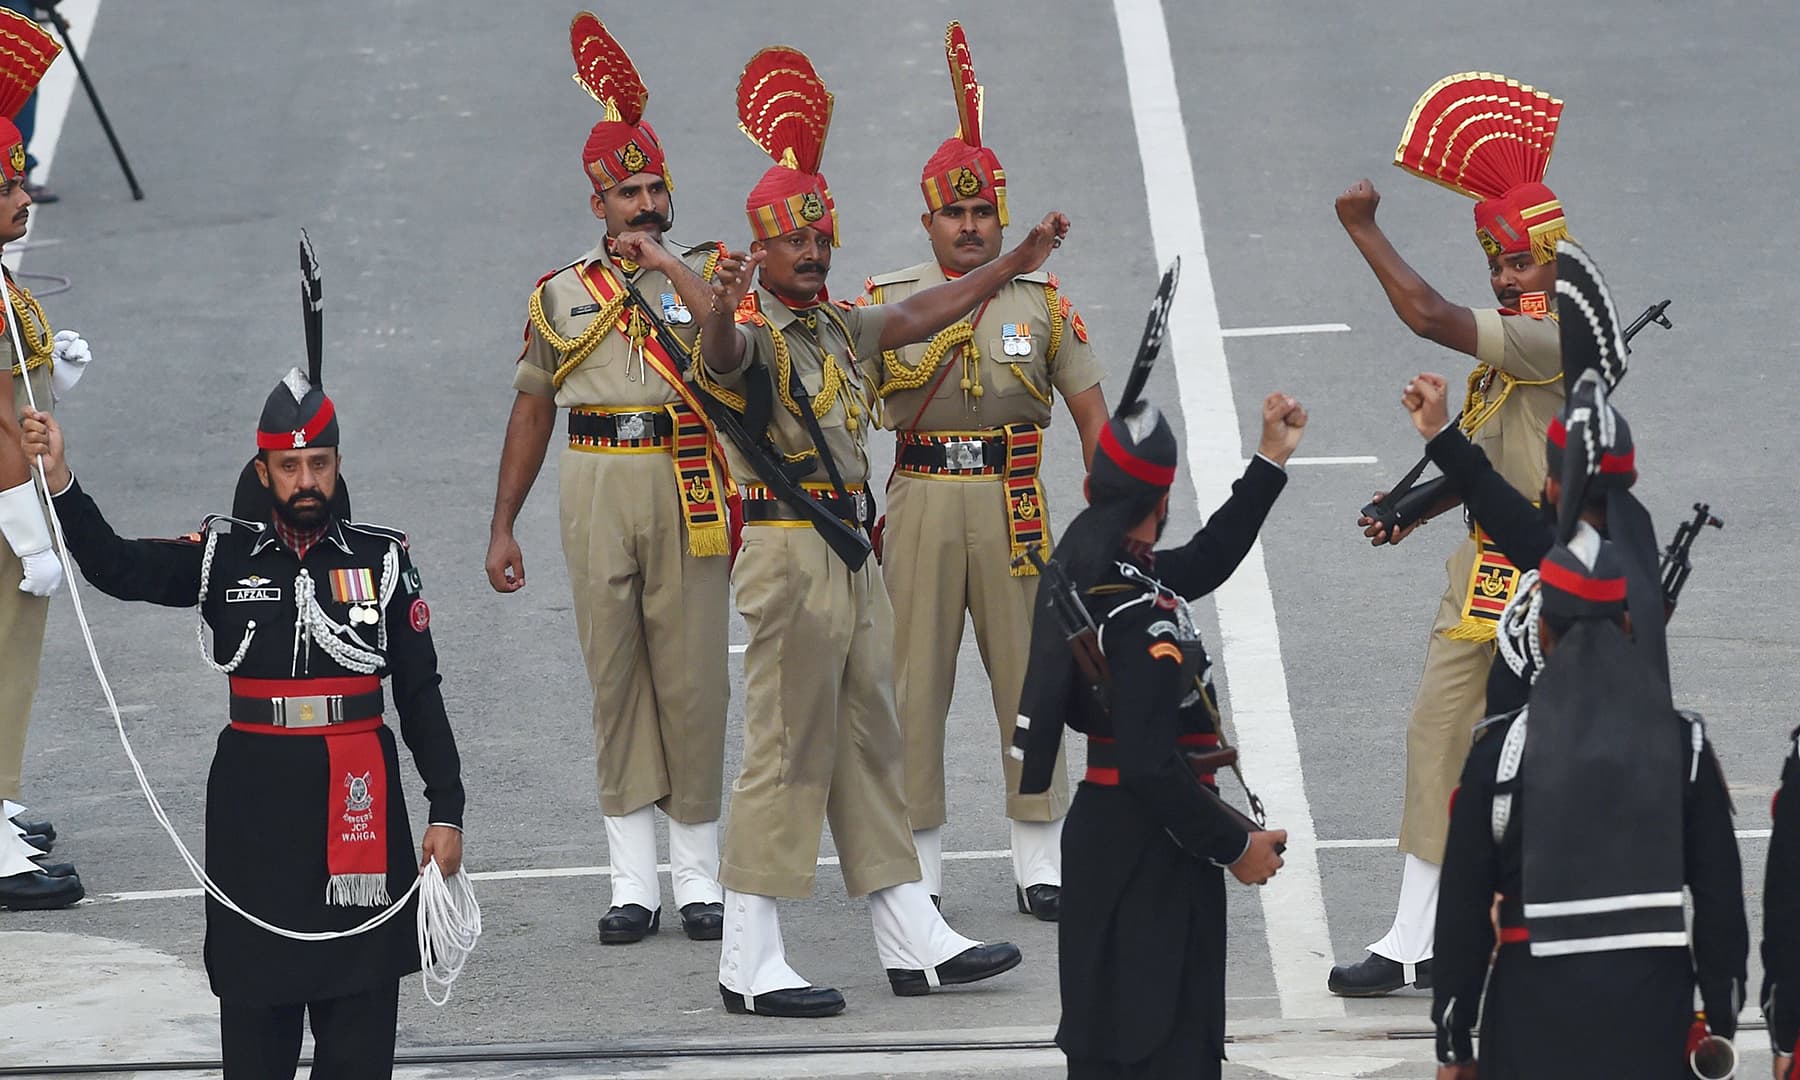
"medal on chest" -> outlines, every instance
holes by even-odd
[[[348,618],[353,625],[360,624],[372,625],[379,621],[378,600],[372,571],[367,568],[332,569],[330,576],[333,599],[349,607]]]
[[[689,308],[672,292],[664,291],[661,295],[661,301],[663,318],[666,323],[677,325],[685,325],[693,321]]]
[[[1002,327],[1002,349],[1005,356],[1018,357],[1029,357],[1032,353],[1033,347],[1029,324],[1025,323],[1005,323]]]

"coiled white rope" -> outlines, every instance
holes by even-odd
[[[178,834],[150,784],[141,763],[131,746],[114,693],[103,667],[82,602],[75,573],[41,455],[33,463],[48,508],[47,517],[52,528],[80,631],[122,746],[155,820],[169,837],[197,883],[221,905],[267,932],[295,941],[318,942],[348,938],[370,932],[396,917],[415,893],[419,895],[417,934],[422,965],[421,978],[428,999],[439,1006],[448,1001],[450,984],[457,978],[480,933],[479,907],[466,872],[445,879],[434,857],[395,903],[354,928],[340,931],[300,932],[277,926],[243,909],[214,882]],[[16,317],[12,309],[9,284],[0,273],[0,307],[4,307],[12,350],[23,368],[24,360]],[[28,371],[22,375],[30,408],[39,411]],[[434,984],[444,988],[442,1000],[433,991]]]

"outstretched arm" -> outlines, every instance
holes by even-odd
[[[735,314],[737,307],[751,289],[757,268],[765,258],[762,250],[746,254],[727,252],[721,259],[705,305],[701,309],[707,312],[700,333],[700,350],[703,362],[712,371],[723,375],[735,371],[742,362],[745,346],[736,329]]]
[[[1339,220],[1382,286],[1396,314],[1417,335],[1473,357],[1477,351],[1477,329],[1472,310],[1449,302],[1404,260],[1374,220],[1380,197],[1372,184],[1365,178],[1336,198],[1336,209]]]
[[[1031,229],[1024,240],[1016,247],[978,269],[949,282],[915,293],[901,301],[882,306],[885,316],[880,337],[880,349],[890,350],[925,341],[963,316],[1016,277],[1039,269],[1068,232],[1070,221],[1065,215],[1053,211]]]

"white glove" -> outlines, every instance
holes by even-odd
[[[79,381],[91,359],[91,353],[87,342],[77,332],[70,330],[61,330],[54,333],[52,357],[52,387],[53,399],[60,400]]]
[[[20,591],[42,597],[50,596],[62,586],[64,577],[61,561],[54,550],[44,508],[38,498],[32,482],[28,482],[0,492],[0,532],[23,565],[23,579],[19,585]]]

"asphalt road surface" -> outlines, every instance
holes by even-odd
[[[1176,3],[815,5],[780,3],[670,3],[600,12],[640,65],[677,182],[677,239],[746,241],[740,206],[767,161],[734,127],[734,79],[755,47],[785,41],[810,52],[837,98],[825,165],[841,215],[833,294],[853,295],[864,276],[926,258],[916,180],[921,162],[955,126],[938,44],[947,18],[964,20],[988,91],[986,136],[1005,162],[1016,222],[1060,208],[1076,227],[1051,264],[1089,326],[1117,387],[1162,261],[1185,259],[1173,349],[1151,382],[1189,451],[1170,534],[1193,529],[1253,450],[1262,394],[1285,388],[1312,410],[1305,446],[1259,548],[1206,622],[1252,782],[1296,840],[1287,872],[1264,890],[1231,889],[1232,1077],[1426,1076],[1430,1052],[1426,995],[1347,1003],[1324,994],[1325,971],[1385,932],[1397,887],[1404,722],[1456,530],[1449,518],[1394,549],[1370,550],[1352,526],[1357,507],[1421,452],[1396,398],[1407,376],[1430,369],[1460,381],[1470,364],[1406,333],[1334,219],[1333,196],[1364,175],[1384,191],[1381,219],[1405,255],[1452,299],[1491,302],[1466,200],[1386,166],[1414,98],[1447,72],[1500,70],[1568,102],[1549,179],[1626,310],[1669,297],[1675,331],[1646,331],[1621,398],[1639,444],[1643,497],[1665,537],[1698,498],[1729,522],[1706,537],[1670,640],[1679,702],[1706,713],[1735,797],[1754,923],[1772,789],[1795,717],[1792,462],[1800,456],[1787,368],[1800,338],[1789,305],[1796,220],[1778,200],[1796,154],[1769,121],[1800,89],[1789,51],[1800,17],[1781,0],[1688,7],[1588,0],[1542,20],[1458,0],[1220,6]],[[786,941],[797,969],[849,995],[843,1016],[810,1025],[724,1015],[715,988],[717,949],[668,932],[635,947],[600,947],[593,924],[608,902],[587,698],[556,527],[554,454],[518,525],[531,584],[513,597],[492,593],[482,571],[495,471],[528,289],[596,240],[578,153],[599,109],[569,80],[568,4],[67,1],[88,61],[149,198],[133,203],[80,91],[38,146],[63,203],[38,210],[24,269],[71,279],[48,313],[90,340],[97,360],[62,410],[75,468],[122,533],[175,536],[227,505],[266,389],[304,355],[292,281],[296,230],[308,227],[325,270],[327,366],[359,517],[407,529],[426,586],[469,792],[467,858],[487,930],[446,1009],[403,994],[403,1047],[586,1045],[591,1061],[409,1067],[408,1076],[1043,1076],[1057,1070],[1055,929],[1014,913],[992,719],[971,639],[952,718],[945,912],[962,933],[1021,944],[1025,965],[996,982],[921,999],[893,998],[876,960],[866,910],[828,866],[812,901],[784,905]],[[56,602],[26,765],[26,802],[54,817],[93,899],[72,912],[0,916],[0,1066],[205,1059],[216,1050],[215,1008],[200,966],[202,907],[120,751],[66,598]],[[222,687],[194,655],[191,614],[115,603],[90,591],[88,614],[138,755],[180,831],[195,847]],[[1059,414],[1045,472],[1058,523],[1079,500],[1078,444]],[[1746,1032],[1746,1076],[1762,1069],[1761,1036]],[[741,689],[734,694],[730,776],[741,734]]]

